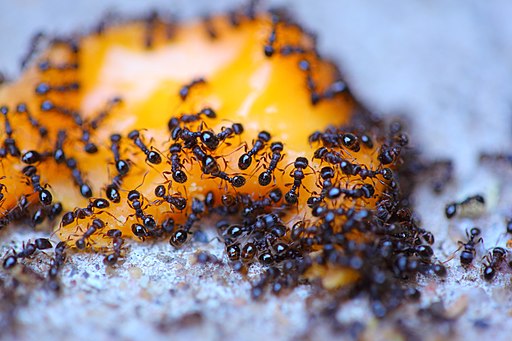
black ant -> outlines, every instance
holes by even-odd
[[[66,243],[62,241],[55,246],[54,251],[54,257],[50,261],[50,268],[48,272],[49,282],[48,281],[49,288],[56,292],[61,288],[57,280],[57,276],[60,269],[64,263],[66,258]]]
[[[194,79],[189,83],[185,85],[180,89],[179,94],[179,95],[183,101],[186,100],[189,94],[191,88],[200,84],[205,84],[206,82],[207,81],[203,78],[198,78]]]
[[[121,159],[119,151],[120,147],[121,135],[117,134],[113,134],[110,136],[111,144],[111,150],[114,156],[114,160],[116,169],[118,173],[114,178],[111,184],[106,187],[106,195],[109,200],[115,203],[119,203],[121,198],[119,192],[119,187],[121,186],[122,180],[127,174],[130,169],[130,164],[128,160]]]
[[[355,152],[359,152],[360,150],[360,145],[359,140],[357,136],[351,133],[343,133],[341,137],[341,141],[344,147],[348,148],[350,150]]]
[[[327,192],[326,197],[331,200],[336,199],[343,194],[347,197],[356,199],[364,197],[365,198],[372,198],[375,193],[375,189],[373,185],[369,184],[364,184],[361,186],[356,188],[350,189],[346,189],[337,187],[333,187]]]
[[[51,70],[65,71],[70,70],[74,70],[78,69],[78,64],[77,62],[73,62],[57,64],[52,63],[48,60],[43,60],[38,63],[38,68],[41,72],[45,72]]]
[[[155,28],[159,18],[158,15],[157,11],[153,11],[144,19],[145,26],[144,43],[144,47],[147,49],[151,49],[153,46],[153,39]]]
[[[218,34],[213,24],[212,20],[210,16],[204,16],[203,19],[203,23],[204,25],[209,38],[213,40],[217,39],[218,38]]]
[[[328,163],[335,165],[335,164],[339,164],[344,161],[346,161],[341,155],[341,154],[333,150],[329,150],[329,149],[325,147],[321,147],[314,151],[313,159],[314,158],[319,159]],[[342,170],[343,172],[343,167]]]
[[[23,243],[21,252],[17,252],[13,251],[14,255],[9,256],[4,260],[3,265],[3,269],[9,269],[13,267],[17,264],[18,259],[24,258],[28,258],[34,254],[36,250],[44,250],[52,247],[51,243],[48,239],[44,238],[37,238],[34,243],[29,242]]]
[[[29,165],[29,166],[24,167],[22,171],[24,175],[29,178],[33,188],[35,192],[38,192],[39,196],[39,200],[42,204],[46,206],[51,204],[53,198],[50,192],[41,186],[40,181],[40,177],[37,173],[37,168],[34,166]]]
[[[112,253],[108,255],[104,258],[104,264],[111,266],[115,265],[120,257],[121,257],[121,253],[122,247],[124,243],[124,239],[122,237],[122,233],[120,230],[116,229],[112,229],[107,231],[107,236],[112,238],[113,240],[112,244],[113,248],[113,253]]]
[[[219,171],[212,172],[210,175],[212,176],[228,182],[229,183],[234,187],[238,188],[244,186],[246,182],[246,180],[244,176],[240,175],[236,175],[232,177],[231,177],[226,173],[222,171],[218,170]]]
[[[46,152],[44,153],[40,153],[34,150],[30,150],[23,154],[21,158],[21,161],[26,164],[30,165],[46,160],[50,155],[51,157],[51,153]]]
[[[160,164],[162,160],[162,159],[159,153],[153,150],[149,150],[142,140],[141,139],[140,134],[138,130],[133,130],[128,134],[128,138],[130,138],[134,143],[146,156],[146,160],[151,163],[154,164]]]
[[[67,137],[66,131],[64,130],[59,130],[57,134],[57,137],[53,156],[57,164],[62,163],[66,161],[66,158],[65,153],[63,147],[64,147],[64,143]]]
[[[331,189],[333,185],[333,179],[335,175],[333,167],[323,167],[320,171],[320,176],[323,181],[319,187],[321,187],[321,192],[319,196],[311,196],[307,201],[308,206],[312,208],[313,207],[321,203],[324,199],[329,189]]]
[[[29,45],[31,46],[30,47],[27,53],[21,60],[21,69],[23,70],[28,65],[31,60],[36,54],[38,47],[45,36],[43,32],[38,32],[32,36]]]
[[[483,276],[485,280],[490,281],[494,278],[498,269],[505,260],[506,258],[507,252],[504,248],[500,247],[494,247],[488,255],[483,258],[487,261],[487,264],[484,264],[483,271]]]
[[[203,174],[211,174],[215,173],[220,172],[219,166],[215,158],[212,156],[204,152],[202,148],[196,145],[192,148],[192,152],[199,162],[200,161],[202,164],[202,170]]]
[[[204,117],[212,118],[212,119],[217,117],[216,112],[212,109],[208,107],[204,108],[199,112],[195,114],[183,114],[181,117],[177,118],[178,117],[173,117],[169,120],[168,125],[169,131],[173,131],[176,127],[178,127],[180,122],[186,123],[190,123],[195,122],[200,120],[202,115],[206,116]]]
[[[42,82],[37,85],[35,89],[35,93],[38,95],[47,95],[48,93],[53,91],[58,92],[68,92],[77,91],[81,88],[78,82],[71,82],[53,86],[45,82]]]
[[[273,13],[272,16],[271,21],[272,21],[271,25],[271,30],[266,42],[264,46],[264,53],[266,57],[270,57],[274,54],[275,50],[274,44],[275,44],[277,36],[277,26],[280,20],[279,16],[275,13]]]
[[[270,184],[274,171],[277,167],[278,162],[282,159],[283,155],[281,154],[284,148],[282,142],[275,142],[271,144],[271,152],[272,154],[270,162],[266,170],[259,175],[258,181],[261,186],[266,186]]]
[[[81,115],[78,111],[65,107],[57,105],[52,101],[48,99],[46,99],[40,104],[40,109],[42,112],[46,112],[53,111],[72,118],[74,123],[78,126],[81,127],[83,126],[83,119]]]
[[[93,154],[97,152],[98,151],[98,147],[92,142],[90,142],[91,134],[90,130],[83,127],[82,131],[82,135],[81,140],[84,144],[84,151],[89,154]]]
[[[241,196],[244,207],[242,211],[242,216],[245,218],[251,218],[251,220],[258,214],[265,210],[266,208],[270,207],[274,204],[276,204],[281,200],[283,196],[282,191],[278,188],[274,188],[276,189],[271,190],[268,195],[263,198],[259,200],[254,201],[250,199],[250,196],[245,197]]]
[[[33,127],[38,130],[39,134],[42,138],[45,138],[48,134],[48,129],[44,126],[36,119],[33,117],[25,103],[19,103],[17,106],[17,113],[22,114],[24,113],[32,126]]]
[[[175,143],[170,146],[169,150],[170,154],[169,158],[171,166],[171,171],[173,180],[179,183],[184,183],[188,180],[186,173],[182,170],[182,166],[180,158],[180,154],[182,151],[182,145],[179,143]],[[164,172],[164,174],[168,174],[168,172]]]
[[[93,215],[94,213],[94,209],[104,210],[110,206],[109,202],[105,199],[101,198],[97,198],[89,202],[88,206],[84,208],[76,208],[75,210],[67,212],[63,215],[61,222],[61,226],[66,226],[72,223],[77,219],[84,219]],[[117,220],[114,216],[112,216],[109,212],[103,211],[113,217]]]
[[[284,45],[279,49],[279,53],[283,56],[288,56],[293,54],[298,55],[306,54],[309,51],[304,48],[304,47],[296,45]]]
[[[82,175],[78,167],[76,159],[75,159],[71,157],[71,158],[66,159],[66,166],[71,170],[73,179],[74,179],[75,184],[79,186],[81,195],[86,198],[88,198],[92,197],[92,190],[88,184],[83,180]]]
[[[95,218],[92,222],[88,229],[86,231],[75,243],[76,247],[81,250],[85,248],[86,246],[86,240],[99,230],[105,227],[105,224],[101,219]]]
[[[12,222],[26,217],[28,212],[28,208],[30,204],[28,198],[23,194],[19,199],[17,205],[9,210],[0,218],[0,229],[6,226]]]
[[[135,210],[135,216],[143,222],[143,226],[138,224],[133,224],[132,229],[135,235],[139,237],[143,237],[148,235],[146,231],[146,228],[153,231],[156,227],[156,222],[152,215],[146,215],[142,206],[142,195],[136,190],[131,190],[128,194],[128,202],[131,208]],[[145,229],[141,229],[142,226]],[[134,232],[137,231],[137,233]]]
[[[49,206],[43,206],[36,210],[32,216],[31,220],[33,227],[42,223],[47,216],[50,221],[51,221],[55,219],[61,212],[62,214],[63,207],[61,203],[60,202],[56,202]]]
[[[230,25],[234,28],[239,27],[240,25],[240,17],[238,12],[236,11],[229,11],[228,14],[228,18]]]
[[[446,205],[445,210],[445,215],[449,220],[457,214],[465,216],[473,216],[478,215],[482,212],[485,205],[485,200],[483,196],[479,195],[475,195],[467,198],[460,202],[453,202]]]
[[[8,117],[9,110],[7,106],[0,106],[0,113],[3,114],[5,123],[5,134],[8,136],[4,140],[3,146],[0,150],[0,157],[4,157],[8,155],[8,154],[14,157],[19,157],[21,154],[19,149],[16,144],[16,142],[13,137],[13,130]]]
[[[293,204],[297,203],[298,199],[298,194],[297,192],[302,184],[302,180],[305,178],[304,169],[308,167],[308,162],[307,158],[303,157],[298,157],[294,163],[295,170],[292,171],[290,175],[294,178],[293,184],[289,191],[285,195],[285,199],[288,204]]]
[[[466,243],[459,241],[458,243],[464,248],[460,255],[460,261],[463,266],[467,266],[471,264],[476,254],[475,245],[483,241],[482,237],[476,239],[481,233],[481,229],[475,227],[466,232],[468,239]]]
[[[170,244],[175,247],[179,247],[183,245],[187,241],[190,230],[192,228],[193,224],[200,220],[201,216],[205,213],[206,210],[204,202],[198,199],[193,198],[192,205],[192,211],[187,218],[186,222],[175,232],[174,232],[169,241]]]
[[[243,127],[240,123],[236,123],[229,127],[223,127],[222,131],[216,135],[210,131],[205,131],[201,132],[200,137],[201,142],[209,149],[212,150],[218,149],[217,148],[221,142],[234,135],[239,135],[243,133]]]
[[[110,113],[114,106],[121,104],[123,101],[121,97],[114,97],[108,101],[105,109],[99,112],[97,116],[92,119],[89,123],[91,129],[96,130],[100,126],[101,122],[105,120]]]
[[[252,162],[252,158],[265,147],[265,144],[270,141],[271,135],[266,131],[262,131],[258,133],[258,138],[254,143],[252,148],[248,151],[240,156],[238,163],[238,167],[242,170],[249,168]]]
[[[172,195],[168,195],[164,185],[158,185],[155,189],[154,194],[155,192],[155,196],[160,198],[176,208],[181,211],[181,210],[185,209],[187,204],[187,200],[184,198],[180,196]]]

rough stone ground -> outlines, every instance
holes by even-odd
[[[440,197],[432,194],[427,184],[420,185],[413,197],[424,226],[436,233],[436,252],[441,260],[449,259],[457,248],[457,241],[468,227],[482,227],[485,244],[477,251],[479,261],[494,244],[505,245],[509,237],[505,233],[505,219],[512,215],[512,169],[478,164],[478,153],[483,150],[508,151],[512,143],[512,20],[512,2],[505,0],[415,1],[327,1],[320,3],[287,0],[269,3],[287,5],[307,27],[319,34],[320,51],[340,63],[355,93],[370,106],[384,115],[402,114],[410,118],[412,143],[431,158],[446,157],[453,159],[456,166],[455,180]],[[310,316],[317,302],[308,298],[313,288],[303,286],[281,297],[267,297],[263,302],[253,303],[249,297],[249,283],[225,264],[201,266],[193,264],[194,249],[199,248],[221,257],[223,248],[215,240],[209,244],[196,244],[174,252],[165,242],[151,245],[132,244],[125,263],[115,270],[106,270],[101,257],[94,255],[74,255],[62,274],[64,288],[62,296],[54,296],[43,290],[36,290],[25,306],[16,311],[19,324],[16,336],[0,330],[0,339],[40,340],[45,339],[104,340],[169,339],[184,340],[271,339],[275,340],[318,339],[333,337],[331,329],[320,319]],[[395,329],[399,326],[412,339],[479,339],[508,340],[512,331],[512,291],[510,270],[504,269],[492,284],[481,280],[479,266],[466,271],[459,266],[458,255],[448,263],[449,275],[445,281],[419,278],[424,290],[421,303],[407,305],[381,323],[372,318],[363,299],[347,303],[338,315],[340,322],[360,321],[367,325],[365,339],[400,339]],[[18,60],[25,51],[31,34],[42,28],[50,32],[61,32],[92,25],[106,9],[118,9],[123,13],[133,13],[156,6],[188,17],[234,6],[235,1],[166,1],[105,1],[25,0],[0,3],[0,65],[10,76],[16,76]],[[487,212],[477,220],[459,219],[449,222],[444,216],[444,204],[478,192],[487,198]],[[416,314],[417,309],[442,300],[450,314],[458,317],[453,323],[433,322]],[[5,254],[10,246],[20,246],[21,241],[39,235],[21,226],[2,234],[1,255]],[[31,264],[36,269],[45,266],[49,258],[41,255]],[[350,330],[336,338],[350,339]],[[258,275],[254,267],[248,278]]]

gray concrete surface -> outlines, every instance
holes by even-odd
[[[478,153],[482,150],[508,151],[512,143],[512,20],[512,2],[505,0],[483,1],[474,0],[342,1],[269,1],[287,7],[308,27],[319,34],[320,51],[340,63],[354,92],[370,106],[384,115],[403,114],[411,119],[412,142],[430,157],[449,157],[456,162],[456,180],[442,196],[434,196],[425,184],[415,192],[415,201],[424,226],[437,234],[437,251],[441,260],[449,259],[457,248],[457,241],[467,227],[478,226],[483,230],[485,243],[478,251],[478,259],[484,256],[487,249],[497,244],[504,246],[509,238],[505,233],[505,218],[512,215],[512,170],[478,165]],[[62,297],[54,297],[40,290],[18,314],[21,325],[17,339],[133,340],[138,339],[198,339],[289,340],[301,338],[316,340],[332,337],[327,326],[309,316],[312,310],[311,287],[303,286],[282,297],[269,297],[261,303],[250,302],[248,281],[231,272],[227,265],[196,266],[191,260],[197,244],[176,252],[164,243],[151,245],[132,244],[127,261],[115,271],[105,270],[100,257],[93,255],[76,255],[63,271],[65,287]],[[453,315],[461,314],[453,326],[453,334],[447,334],[445,324],[425,324],[412,313],[418,306],[403,307],[401,313],[413,327],[417,337],[473,340],[480,339],[509,340],[512,332],[510,317],[512,309],[511,273],[507,269],[491,285],[481,280],[478,266],[464,271],[456,258],[448,263],[450,276],[443,282],[420,278],[424,294],[419,307],[442,299]],[[14,78],[19,58],[26,50],[30,34],[41,29],[51,32],[65,32],[91,26],[106,9],[117,9],[123,13],[133,13],[155,6],[188,17],[233,6],[239,1],[109,1],[95,2],[83,0],[15,1],[0,0],[0,68]],[[476,220],[460,219],[448,222],[443,213],[445,203],[476,193],[486,195],[488,212]],[[387,334],[385,322],[378,327],[369,314],[364,299],[346,305],[338,316],[341,321],[361,320],[369,324],[368,339],[394,338],[394,333]],[[2,236],[16,245],[35,234],[27,229]],[[223,246],[214,242],[200,247],[221,257]],[[49,259],[40,257],[41,267]],[[258,275],[254,267],[248,277]],[[0,338],[12,338],[0,331]]]

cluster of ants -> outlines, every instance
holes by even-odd
[[[173,247],[182,247],[204,219],[217,219],[215,227],[233,269],[244,273],[252,263],[261,263],[266,269],[260,279],[253,283],[251,294],[257,300],[267,291],[278,294],[303,282],[311,268],[332,267],[341,270],[352,269],[359,275],[347,294],[349,298],[362,293],[369,296],[374,315],[382,317],[408,299],[417,300],[421,293],[415,288],[411,288],[404,279],[413,280],[418,274],[446,276],[446,268],[434,258],[434,236],[416,224],[406,194],[400,188],[400,166],[408,151],[408,138],[400,123],[395,122],[388,126],[359,106],[350,124],[314,132],[308,138],[315,150],[312,158],[298,157],[290,163],[289,183],[281,184],[278,177],[286,152],[285,142],[273,140],[270,132],[263,129],[230,168],[240,170],[230,175],[221,164],[223,147],[244,133],[243,124],[234,123],[215,133],[204,123],[216,117],[216,112],[207,106],[196,113],[170,117],[168,124],[170,146],[166,154],[145,142],[142,130],[134,130],[125,135],[111,131],[108,151],[116,173],[97,198],[92,198],[95,192],[80,169],[78,161],[65,150],[69,143],[80,142],[86,154],[98,154],[100,144],[94,141],[94,132],[122,100],[114,97],[95,118],[84,120],[78,110],[57,102],[60,96],[74,96],[80,89],[80,81],[74,80],[57,85],[44,81],[36,84],[35,92],[41,99],[38,114],[55,113],[71,119],[80,136],[79,141],[71,141],[69,132],[63,129],[56,132],[51,149],[20,152],[9,117],[11,113],[6,106],[0,108],[5,124],[5,137],[0,152],[0,158],[23,164],[21,174],[38,198],[37,203],[31,203],[26,195],[19,198],[16,206],[5,211],[0,221],[1,227],[27,218],[35,226],[60,217],[60,230],[76,229],[74,237],[56,244],[48,273],[49,288],[59,290],[58,273],[64,264],[68,247],[83,250],[93,247],[93,240],[109,240],[104,261],[109,266],[114,266],[126,255],[125,238],[130,237],[142,240],[166,238]],[[288,17],[277,11],[270,13],[271,28],[262,50],[266,58],[294,55],[303,56],[298,66],[304,74],[312,105],[339,96],[351,96],[346,84],[339,79],[325,89],[317,88],[308,56],[315,52],[300,46],[276,44],[280,24],[292,25]],[[68,169],[79,193],[90,201],[87,206],[63,213],[63,204],[54,201],[47,185],[42,183],[38,165],[52,162]],[[79,67],[80,42],[74,39],[54,39],[51,45],[67,47],[71,57],[68,63],[56,63],[48,59],[38,60],[38,72],[74,73]],[[216,181],[226,185],[227,191],[208,191],[192,198],[173,190],[174,185],[187,185],[191,179],[185,161],[200,168],[204,181]],[[134,165],[154,169],[164,165],[169,167],[161,174],[168,182],[154,186],[150,191],[123,187],[127,177],[132,176]],[[47,250],[53,246],[48,239],[41,238],[24,244],[22,250],[8,255],[3,262],[3,269],[11,269],[22,259],[30,258],[38,250]],[[42,138],[51,139],[49,130],[25,103],[19,103],[14,111],[24,116]],[[128,228],[111,228],[118,218],[109,212],[114,207],[123,207],[134,221]],[[250,5],[245,14],[233,13],[227,17],[233,28],[258,17]],[[472,230],[469,241],[464,244],[464,262],[471,262],[479,234]],[[208,81],[198,77],[182,87],[177,95],[185,102],[195,87]],[[151,48],[155,43],[152,34],[158,18],[153,15],[147,20],[144,46]],[[496,247],[492,253],[485,276],[490,277],[504,257]],[[254,175],[263,194],[244,192],[244,188]],[[205,27],[210,39],[217,39],[219,34],[209,19],[205,19]],[[360,163],[354,155],[362,154],[375,155],[375,165]],[[172,215],[157,215],[150,209],[168,205]],[[121,145],[129,144],[136,156],[131,158],[124,154]],[[315,188],[306,188],[305,177],[315,177]],[[24,65],[28,62],[42,36],[37,36]],[[5,185],[0,185],[0,201],[9,190]],[[256,166],[257,172],[247,175],[243,172]],[[106,29],[103,23],[95,33],[100,34]],[[332,306],[343,304],[341,296]],[[202,256],[200,262],[208,262],[210,258]],[[185,220],[175,221],[176,214]],[[320,170],[312,172],[314,164]]]

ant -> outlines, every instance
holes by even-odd
[[[331,180],[335,177],[334,168],[326,166],[328,167],[323,167],[320,171],[320,176],[323,181],[322,181],[321,185],[316,184],[321,188],[320,196],[311,196],[307,201],[308,206],[312,208],[313,207],[320,204],[324,199],[329,189],[331,189],[333,185]]]
[[[133,233],[138,236],[142,236],[142,231],[141,226],[145,229],[154,230],[156,226],[156,222],[152,215],[148,215],[144,213],[144,209],[142,207],[142,195],[136,190],[131,190],[128,194],[128,202],[131,208],[135,210],[135,216],[143,222],[143,226],[138,224],[133,224],[131,229],[140,232],[138,233]],[[146,232],[144,236],[147,234]]]
[[[297,55],[305,54],[309,51],[307,50],[301,46],[295,45],[285,45],[280,48],[279,53],[283,56],[288,56],[294,54],[299,54]]]
[[[207,82],[206,81],[203,77],[194,79],[189,83],[185,85],[180,89],[179,94],[179,95],[184,102],[187,98],[189,94],[191,88],[200,84],[204,84]]]
[[[231,177],[226,173],[222,171],[219,170],[211,173],[211,176],[215,177],[228,182],[229,183],[234,187],[237,188],[241,187],[245,185],[246,181],[245,177],[241,175],[236,175],[232,177]]]
[[[38,67],[39,71],[44,72],[51,70],[65,71],[70,70],[74,70],[78,69],[78,63],[74,62],[65,63],[59,64],[54,64],[49,61],[49,60],[43,60],[39,62]]]
[[[153,150],[149,150],[142,140],[141,139],[140,134],[138,130],[132,130],[128,135],[129,139],[133,140],[134,144],[146,155],[146,160],[151,163],[154,164],[160,164],[162,160],[162,159],[159,153]]]
[[[275,142],[271,144],[271,152],[272,154],[270,162],[266,170],[259,175],[258,181],[261,186],[266,186],[270,184],[274,171],[277,167],[278,162],[282,159],[284,155],[280,153],[282,153],[284,147],[281,142]]]
[[[192,211],[187,218],[186,222],[170,237],[169,243],[174,247],[179,247],[183,245],[187,241],[190,230],[192,228],[193,224],[200,220],[201,216],[206,212],[206,208],[204,202],[198,199],[193,198],[192,205],[191,209]]]
[[[208,107],[201,109],[201,111],[195,114],[183,114],[181,117],[177,118],[178,117],[173,117],[169,120],[168,125],[169,130],[172,131],[177,127],[178,127],[180,122],[187,123],[192,123],[200,120],[202,115],[212,119],[217,117],[216,112],[212,109]]]
[[[120,199],[119,188],[122,182],[122,180],[127,174],[130,169],[130,165],[129,160],[125,160],[120,158],[120,152],[119,154],[121,135],[117,134],[113,134],[110,136],[111,144],[111,150],[114,156],[115,166],[118,173],[114,178],[111,184],[106,187],[106,195],[109,200],[115,203],[119,203],[121,198]]]
[[[84,147],[84,151],[89,154],[93,154],[97,152],[98,151],[98,147],[92,142],[90,142],[91,133],[89,129],[83,128],[82,130],[82,134],[81,141],[85,144]]]
[[[216,173],[220,171],[219,168],[218,164],[215,158],[208,154],[204,152],[202,148],[196,145],[192,148],[192,152],[197,159],[198,160],[202,163],[202,170],[203,174],[211,174]]]
[[[364,197],[365,198],[372,198],[375,193],[375,189],[373,185],[369,184],[364,184],[360,187],[351,189],[346,189],[337,187],[333,187],[327,192],[326,197],[331,200],[336,199],[343,194],[347,197],[350,197],[356,199]]]
[[[294,180],[293,184],[289,191],[285,195],[285,199],[288,204],[293,204],[297,203],[298,199],[298,194],[297,192],[302,183],[302,180],[305,178],[304,169],[308,167],[308,162],[307,158],[303,157],[297,157],[294,163],[295,170],[290,173]]]
[[[28,258],[34,254],[36,250],[43,250],[51,248],[52,246],[51,242],[45,238],[37,238],[34,243],[28,242],[27,243],[23,242],[22,247],[22,251],[18,252],[13,251],[14,255],[9,256],[4,260],[3,264],[3,268],[7,270],[13,267],[17,264],[18,259],[24,258]]]
[[[46,160],[50,155],[51,157],[51,153],[46,152],[44,153],[40,153],[34,150],[30,150],[23,154],[21,158],[21,161],[26,164],[30,165]]]
[[[34,191],[39,193],[39,200],[44,206],[50,205],[53,199],[51,193],[40,185],[40,177],[37,173],[37,167],[30,165],[25,167],[24,167],[22,171],[24,175],[28,177],[31,184],[34,189]]]
[[[59,130],[57,134],[57,137],[54,151],[53,156],[55,160],[58,164],[62,163],[66,161],[66,158],[65,153],[63,147],[64,147],[64,143],[67,137],[67,134],[65,130]]]
[[[38,47],[45,36],[43,32],[38,32],[31,37],[30,43],[30,47],[27,53],[21,60],[21,69],[23,70],[28,65],[31,60],[36,54]]]
[[[63,207],[61,203],[59,202],[55,202],[57,203],[54,203],[50,206],[44,206],[35,211],[31,219],[32,225],[34,226],[38,225],[42,223],[46,217],[48,217],[50,221],[54,220],[56,216],[58,216],[61,212],[62,214]]]
[[[212,150],[216,150],[220,143],[221,142],[234,135],[238,135],[242,134],[244,130],[242,125],[238,123],[234,123],[231,127],[223,127],[222,131],[216,135],[210,131],[205,131],[201,132],[200,137],[201,142],[209,149]]]
[[[105,210],[110,206],[109,202],[105,199],[101,198],[97,198],[89,202],[88,206],[84,208],[76,208],[75,210],[67,212],[63,215],[61,222],[61,226],[66,226],[72,223],[77,219],[84,219],[93,215],[94,213],[93,209]],[[117,220],[110,212],[104,211],[106,213],[110,215]]]
[[[240,17],[238,12],[233,10],[228,12],[228,16],[229,24],[234,28],[236,28],[240,26]]]
[[[77,82],[71,82],[62,84],[55,86],[53,86],[45,82],[42,82],[37,85],[35,89],[35,93],[38,95],[47,95],[48,93],[53,91],[58,92],[67,92],[78,91],[80,88],[80,84]]]
[[[271,30],[266,42],[264,46],[264,52],[265,56],[271,58],[275,51],[274,43],[275,44],[277,37],[276,30],[277,32],[277,26],[280,20],[279,16],[275,13],[272,13],[271,24]]]
[[[122,237],[122,233],[120,230],[116,229],[112,229],[107,231],[107,236],[112,238],[113,240],[113,253],[108,255],[104,258],[104,264],[111,266],[115,265],[120,257],[121,257],[121,253],[122,247],[124,243],[124,239]]]
[[[271,135],[266,131],[262,131],[258,133],[258,138],[254,143],[252,148],[248,151],[240,156],[238,163],[238,167],[242,170],[249,168],[252,162],[252,158],[265,147],[265,144],[270,141]]]
[[[335,164],[342,164],[340,163],[345,162],[347,161],[343,158],[342,158],[341,154],[333,150],[329,150],[329,149],[325,147],[321,147],[314,151],[313,159],[314,158],[319,159],[326,162],[334,165]],[[343,167],[342,166],[342,171],[346,174]],[[347,174],[348,175],[353,175],[351,174]]]
[[[76,159],[75,159],[71,157],[71,158],[66,159],[66,165],[72,172],[72,176],[74,180],[75,184],[79,185],[81,195],[86,198],[88,198],[92,197],[92,190],[88,184],[83,180],[82,175],[78,167]]]
[[[458,244],[464,248],[460,255],[460,261],[461,265],[466,266],[470,265],[475,257],[476,253],[475,245],[483,241],[483,238],[481,237],[477,239],[476,238],[481,235],[481,231],[478,227],[474,227],[469,230],[465,231],[469,240],[465,243],[461,241],[458,241]]]
[[[107,101],[107,103],[106,108],[98,113],[98,115],[89,122],[91,129],[96,130],[100,126],[101,122],[105,120],[115,106],[123,103],[123,99],[120,97],[114,97]]]
[[[203,19],[203,23],[209,38],[213,40],[217,39],[218,38],[218,34],[213,24],[212,20],[210,16],[204,16]]]
[[[28,210],[30,203],[28,199],[24,194],[19,199],[17,205],[9,210],[0,218],[0,229],[6,226],[10,223],[17,220],[21,219],[27,216]]]
[[[153,38],[156,26],[157,23],[159,19],[158,14],[156,11],[152,11],[144,20],[145,26],[144,43],[144,47],[147,49],[151,49],[153,46]]]
[[[261,199],[256,201],[252,201],[249,196],[246,197],[242,196],[242,202],[244,206],[242,213],[243,218],[251,218],[251,220],[255,218],[257,214],[261,212],[265,209],[272,206],[273,204],[277,204],[283,197],[282,191],[278,188],[274,188],[276,189],[271,190],[268,195]]]
[[[40,136],[43,138],[47,137],[48,133],[48,129],[44,126],[36,119],[33,117],[26,104],[24,103],[19,103],[17,106],[17,113],[21,114],[25,114],[31,125],[33,127],[38,130]]]
[[[85,248],[86,246],[86,240],[99,230],[105,227],[105,223],[100,219],[96,218],[97,219],[94,219],[89,227],[86,231],[75,243],[76,247],[81,250]]]
[[[13,130],[10,122],[8,116],[9,110],[7,106],[0,106],[0,113],[4,116],[5,126],[5,133],[8,137],[4,139],[3,147],[0,150],[0,157],[4,157],[8,154],[14,157],[19,157],[21,154],[19,149],[16,144],[16,142],[13,137]]]
[[[57,277],[59,270],[65,262],[66,256],[66,243],[62,241],[55,246],[54,251],[54,257],[50,261],[50,268],[48,272],[49,281],[48,284],[50,288],[54,291],[58,291],[60,289],[60,285],[57,281]]]
[[[489,254],[484,257],[488,264],[484,264],[483,271],[483,276],[485,280],[490,281],[494,278],[498,269],[505,260],[506,258],[507,252],[504,248],[500,247],[494,247]]]
[[[176,208],[181,211],[181,210],[185,209],[187,204],[187,200],[183,197],[174,195],[175,196],[168,195],[164,185],[158,185],[155,189],[154,193],[157,197],[161,198],[168,203]]]
[[[478,215],[482,212],[485,205],[485,200],[483,196],[479,195],[475,195],[467,198],[460,202],[453,202],[446,205],[445,210],[445,215],[449,220],[457,214],[465,216],[473,216]]]
[[[169,159],[171,166],[172,179],[178,183],[184,183],[188,180],[186,173],[182,170],[182,166],[180,158],[180,154],[182,151],[182,145],[179,143],[175,143],[170,146],[169,150],[170,154]],[[164,175],[169,173],[168,172],[164,172]]]
[[[57,105],[52,101],[48,99],[45,99],[41,104],[39,109],[43,112],[54,111],[63,115],[71,117],[73,121],[77,126],[82,127],[83,123],[83,119],[78,111],[68,108]]]
[[[341,139],[343,146],[344,146],[350,150],[355,152],[359,152],[360,150],[360,145],[359,140],[357,136],[351,133],[346,133],[342,134]]]

